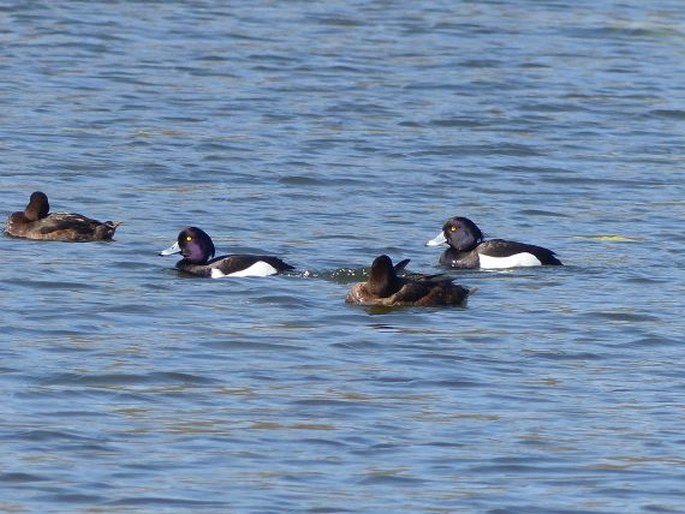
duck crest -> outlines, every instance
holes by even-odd
[[[48,198],[46,194],[40,191],[32,193],[28,204],[24,211],[27,221],[35,221],[47,217],[50,208]]]
[[[178,242],[183,257],[190,262],[196,264],[203,264],[215,256],[215,247],[210,236],[200,228],[191,226],[186,228],[181,231],[178,237]]]
[[[468,218],[462,217],[452,217],[443,225],[443,231],[448,244],[458,251],[469,251],[475,248],[478,244],[482,242],[484,237],[482,232],[476,224]]]
[[[387,255],[381,255],[375,259],[372,264],[368,284],[369,291],[374,295],[385,298],[390,296],[397,292],[402,286],[402,281],[397,276],[391,260]]]

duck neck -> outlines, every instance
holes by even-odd
[[[383,298],[391,296],[401,288],[403,281],[396,276],[387,276],[380,277],[370,282],[369,287],[370,291],[375,295]]]
[[[36,221],[40,219],[44,218],[48,215],[49,211],[49,205],[47,202],[31,201],[27,206],[24,212],[25,217],[30,221]]]

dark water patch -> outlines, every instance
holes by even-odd
[[[43,386],[38,380],[36,382],[37,387],[25,390],[16,394],[16,399],[27,401],[52,401],[56,402],[61,398],[67,398],[72,402],[96,403],[100,401],[109,401],[114,397],[123,402],[128,401],[137,404],[145,404],[152,403],[156,400],[149,395],[133,393],[123,388],[110,390],[106,388],[99,389],[91,387],[87,388],[77,387],[72,388],[64,387]]]
[[[678,347],[682,342],[679,340],[663,336],[649,336],[643,337],[634,340],[616,343],[615,346],[626,348],[648,348],[671,347]]]
[[[493,59],[482,58],[480,59],[470,59],[461,61],[459,64],[467,68],[474,68],[478,69],[483,68],[497,68],[501,67],[505,62]]]
[[[221,340],[202,343],[202,346],[209,349],[227,351],[257,351],[261,352],[265,351],[278,353],[283,352],[288,352],[299,351],[303,348],[297,346],[280,343],[259,342],[252,339],[237,340],[232,339],[230,340]]]
[[[58,504],[62,503],[67,504],[97,505],[103,503],[106,497],[99,495],[93,495],[73,493],[52,493],[54,494],[40,495],[36,499],[42,502]]]
[[[44,280],[34,280],[23,278],[19,279],[9,279],[4,282],[14,286],[15,286],[48,290],[64,290],[72,292],[81,291],[86,291],[95,287],[93,284],[76,282]]]
[[[587,506],[582,506],[578,509],[570,508],[546,506],[542,507],[529,503],[517,504],[509,508],[496,508],[486,511],[490,514],[510,514],[513,512],[524,512],[532,514],[608,514],[600,502],[589,500],[579,503],[587,503]],[[599,507],[596,503],[600,503]]]
[[[357,400],[347,400],[324,398],[312,398],[310,399],[297,399],[290,402],[294,405],[316,409],[320,409],[327,412],[332,411],[350,413],[353,411],[357,412],[360,408],[367,409],[374,409],[374,406],[363,401]]]
[[[438,448],[451,449],[462,449],[467,446],[467,443],[464,443],[456,441],[430,441],[423,443],[425,446]],[[450,468],[447,465],[446,468]]]
[[[344,349],[349,350],[354,350],[358,351],[365,350],[369,351],[376,350],[376,351],[385,349],[386,345],[383,343],[373,341],[366,339],[355,338],[352,340],[345,340],[338,342],[332,343],[331,347]]]
[[[540,166],[520,164],[516,165],[509,164],[505,165],[498,165],[493,167],[493,169],[503,172],[520,173],[527,173],[537,177],[543,175],[557,175],[564,176],[575,175],[575,171],[570,169],[550,166]]]
[[[281,305],[288,306],[288,308],[297,309],[304,309],[312,307],[312,302],[307,301],[307,299],[295,296],[271,294],[255,297],[250,302],[256,304]]]
[[[217,383],[216,381],[202,376],[176,372],[153,372],[145,374],[123,374],[80,375],[69,373],[54,375],[41,380],[40,384],[44,386],[60,386],[79,385],[85,387],[110,387],[115,388],[130,385],[205,385]]]
[[[536,358],[558,361],[576,360],[587,361],[592,361],[605,359],[607,357],[596,353],[586,352],[573,352],[566,350],[547,351],[535,350],[526,350],[527,353]]]
[[[564,102],[540,103],[531,102],[525,106],[524,111],[528,112],[549,113],[557,114],[561,112],[586,112],[588,107],[580,104]]]
[[[685,110],[653,110],[649,112],[649,115],[654,117],[661,118],[676,120],[685,120]]]
[[[374,485],[400,487],[422,487],[431,481],[429,479],[419,478],[395,474],[392,470],[382,471],[384,470],[379,470],[362,479],[358,483],[361,485]]]
[[[482,387],[484,383],[476,381],[453,379],[436,379],[434,380],[412,380],[411,384],[413,388],[421,388],[442,390],[445,389],[458,389],[456,390]]]
[[[632,312],[625,310],[627,311],[593,311],[586,314],[585,316],[592,318],[597,318],[620,324],[629,323],[653,323],[660,322],[661,318],[655,315],[645,314],[636,312]]]
[[[428,149],[415,152],[408,154],[413,157],[451,156],[458,156],[462,157],[469,156],[475,156],[492,155],[518,157],[531,157],[544,155],[543,153],[528,145],[503,143],[499,145],[443,145],[439,146],[433,145]]]
[[[227,508],[224,502],[209,500],[196,500],[174,497],[174,495],[167,497],[161,497],[141,495],[143,496],[123,498],[116,500],[111,500],[103,503],[105,506],[116,507],[148,507],[171,508],[184,509],[199,508]]]
[[[44,344],[45,351],[61,351],[66,348],[61,345],[55,345],[54,341],[62,339],[68,339],[77,338],[83,335],[84,331],[91,333],[98,331],[91,326],[81,325],[72,327],[72,329],[57,328],[49,323],[42,326],[37,321],[63,320],[64,316],[55,315],[43,318],[39,317],[24,316],[23,321],[30,321],[30,325],[39,325],[34,328],[16,327],[10,327],[3,332],[8,335],[12,334],[22,339],[27,338],[38,338],[38,341]]]
[[[43,482],[52,480],[50,477],[19,472],[8,472],[0,474],[0,483],[7,484],[19,484],[39,482]]]
[[[319,14],[311,15],[311,19],[318,24],[326,26],[341,27],[349,28],[350,27],[359,27],[367,25],[364,20],[360,18],[354,18],[347,16],[330,16]]]
[[[491,123],[481,119],[466,117],[458,117],[460,118],[439,119],[433,120],[429,122],[429,125],[437,127],[449,128],[453,127],[462,128],[475,128],[489,125]],[[405,123],[404,126],[408,126]]]
[[[474,466],[471,470],[472,473],[494,476],[501,474],[523,475],[533,475],[542,474],[546,476],[557,474],[564,474],[568,472],[568,467],[546,465],[542,464],[538,465],[532,463],[533,459],[526,463],[506,462],[489,464],[480,466]]]
[[[279,178],[279,182],[282,184],[292,186],[322,186],[327,183],[318,178],[303,176],[296,176],[288,176]]]
[[[20,440],[30,442],[45,442],[56,443],[69,442],[78,443],[86,445],[93,442],[99,449],[101,440],[99,438],[95,438],[68,430],[37,430],[22,430],[14,436],[14,440]]]
[[[532,209],[523,209],[518,211],[521,215],[528,216],[532,218],[548,217],[552,217],[565,218],[569,216],[565,214],[558,212],[546,210]]]
[[[102,310],[108,313],[119,313],[143,315],[148,314],[152,315],[158,312],[159,308],[155,305],[135,303],[126,303],[114,306],[107,304],[102,305]]]
[[[341,507],[313,507],[307,509],[306,512],[313,514],[330,514],[350,512],[355,512],[347,508]]]
[[[568,29],[569,37],[587,39],[602,40],[606,39],[629,42],[635,44],[641,41],[648,42],[654,40],[659,40],[663,38],[678,35],[671,30],[663,27],[659,30],[652,28],[634,26],[627,24],[624,26],[617,24],[615,25],[608,25],[591,28],[585,27],[572,27]]]

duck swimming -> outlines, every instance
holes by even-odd
[[[295,268],[277,257],[260,255],[227,255],[214,258],[215,248],[212,240],[208,234],[199,228],[195,227],[185,227],[179,234],[175,244],[158,254],[164,256],[180,253],[184,258],[176,263],[176,268],[182,271],[199,276],[215,278],[228,277],[242,277],[267,276],[294,269]]]
[[[475,269],[501,269],[545,265],[563,265],[554,252],[548,249],[535,245],[499,239],[483,241],[484,237],[481,231],[475,223],[466,217],[453,217],[448,219],[440,233],[433,239],[427,242],[426,246],[450,245],[440,258],[440,264],[450,268]]]
[[[465,306],[467,298],[473,290],[452,283],[452,279],[440,279],[429,276],[419,276],[415,278],[398,277],[397,273],[399,265],[394,267],[390,258],[386,255],[381,255],[372,262],[368,281],[359,283],[353,286],[346,297],[347,303],[371,306]],[[403,268],[408,260],[400,262]]]
[[[7,234],[14,237],[38,240],[77,241],[111,240],[116,229],[121,223],[109,221],[101,222],[76,213],[61,212],[49,214],[50,207],[47,195],[39,190],[31,194],[28,204],[24,210],[12,213],[7,219],[5,229]]]

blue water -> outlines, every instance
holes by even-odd
[[[675,1],[434,1],[424,2],[7,2],[0,7],[0,200],[4,215],[23,208],[32,190],[47,192],[54,210],[124,221],[112,243],[75,244],[1,238],[0,280],[0,512],[361,512],[616,513],[685,512],[685,395],[683,323],[685,163],[685,4]],[[412,260],[410,270],[437,274],[439,250],[422,246],[456,213],[473,218],[488,235],[539,244],[555,250],[567,266],[494,272],[465,271],[455,274],[458,283],[479,288],[466,309],[404,309],[380,313],[344,304],[345,293],[379,253]],[[178,275],[173,259],[156,256],[189,223],[211,233],[220,253],[261,251],[280,255],[297,267],[297,273],[263,279],[204,280]]]

